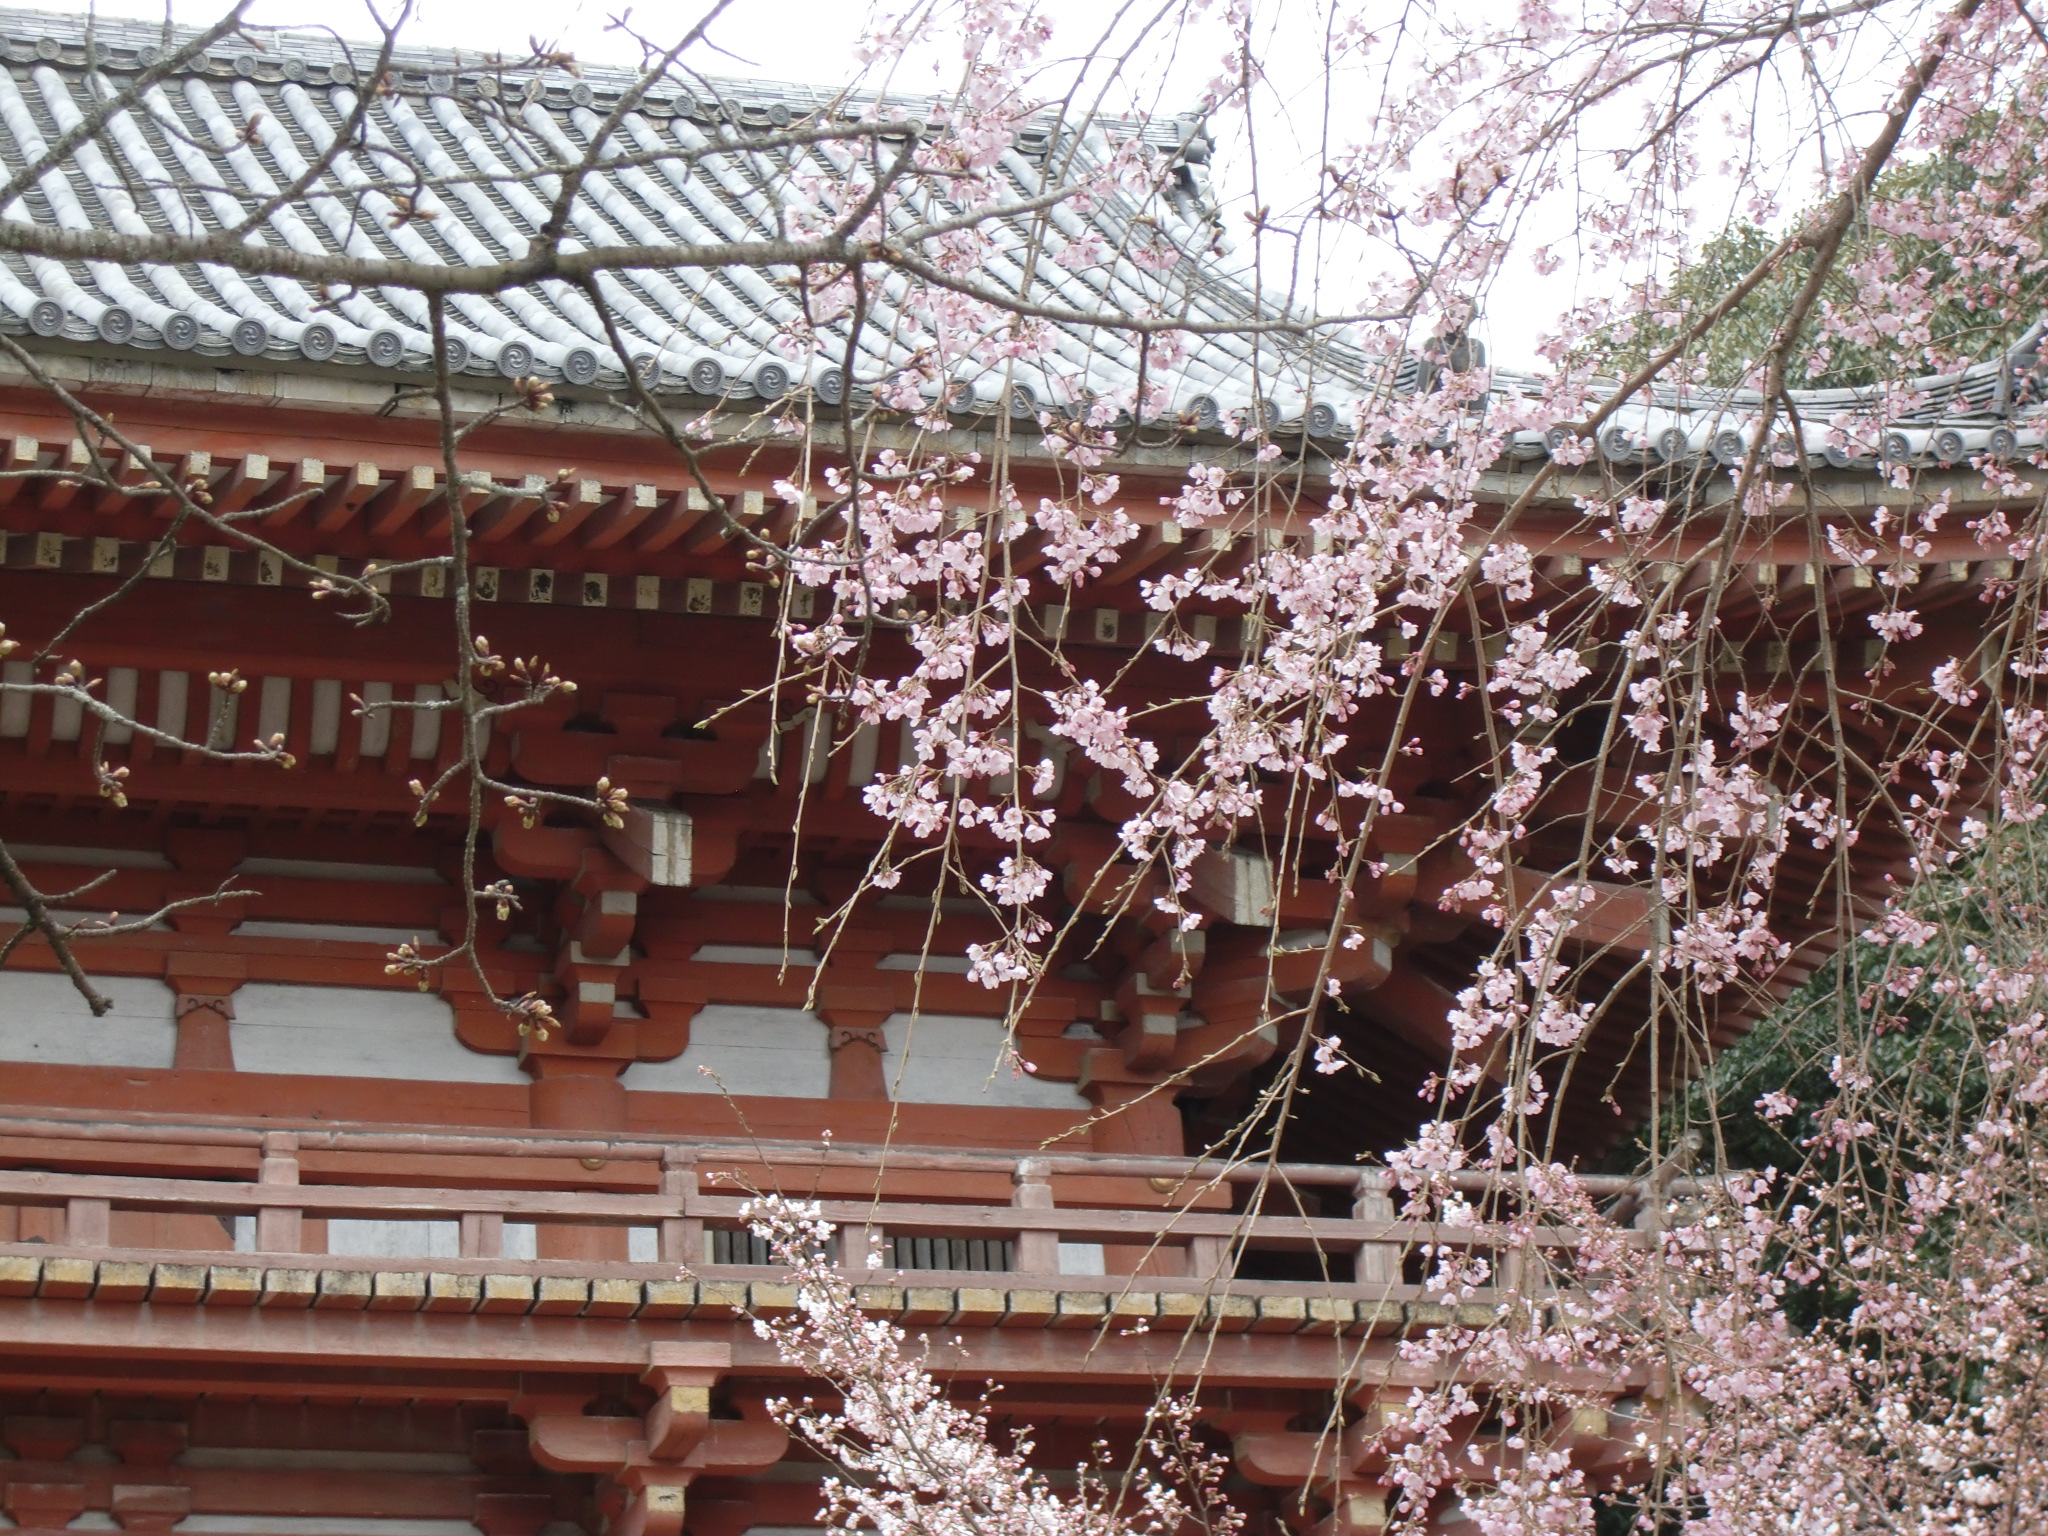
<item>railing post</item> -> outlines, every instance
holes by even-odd
[[[1665,1190],[1663,1182],[1653,1178],[1640,1182],[1639,1204],[1631,1223],[1633,1230],[1651,1233],[1661,1233],[1664,1227]]]
[[[256,1217],[255,1248],[257,1252],[276,1253],[300,1252],[303,1248],[303,1213],[300,1208],[259,1206]],[[294,1186],[299,1185],[298,1136],[289,1132],[271,1132],[263,1136],[258,1183],[267,1186]]]
[[[1494,1284],[1500,1290],[1518,1298],[1525,1298],[1529,1272],[1528,1250],[1520,1241],[1511,1239],[1509,1247],[1495,1250],[1496,1274]]]
[[[1231,1248],[1232,1241],[1229,1237],[1199,1235],[1188,1238],[1188,1271],[1192,1277],[1212,1281],[1232,1279]]]
[[[1498,1290],[1517,1298],[1525,1298],[1531,1269],[1530,1260],[1534,1242],[1533,1228],[1526,1225],[1528,1216],[1527,1185],[1522,1183],[1518,1192],[1521,1198],[1517,1200],[1510,1219],[1505,1223],[1508,1236],[1505,1245],[1492,1250],[1495,1273],[1493,1283]],[[1515,1234],[1526,1229],[1530,1234],[1526,1241]],[[1497,1216],[1509,1213],[1496,1211]]]
[[[707,1262],[703,1219],[689,1215],[689,1203],[698,1193],[695,1148],[669,1147],[663,1150],[661,1160],[660,1193],[677,1201],[677,1216],[663,1218],[659,1225],[658,1253],[662,1262],[693,1267]]]
[[[1058,1273],[1058,1234],[1054,1231],[1019,1229],[1013,1251],[1015,1272],[1036,1275]],[[1013,1171],[1013,1207],[1032,1210],[1050,1210],[1055,1207],[1047,1163],[1040,1159],[1023,1158]]]
[[[107,1247],[110,1242],[111,1203],[106,1199],[76,1198],[67,1201],[65,1242],[72,1247]]]
[[[464,1213],[460,1219],[459,1256],[466,1258],[499,1258],[503,1256],[503,1238],[504,1218],[498,1214]]]
[[[1358,1284],[1397,1285],[1401,1283],[1401,1244],[1382,1241],[1366,1241],[1359,1244],[1355,1259],[1354,1281]],[[1379,1223],[1394,1221],[1394,1209],[1386,1176],[1376,1171],[1367,1171],[1360,1174],[1355,1185],[1352,1216],[1355,1221]]]
[[[864,1277],[872,1271],[889,1268],[889,1246],[885,1229],[871,1222],[865,1221],[846,1225],[839,1233],[839,1266],[855,1273],[856,1278]]]

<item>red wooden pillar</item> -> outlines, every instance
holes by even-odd
[[[1084,1052],[1078,1088],[1099,1113],[1090,1135],[1094,1150],[1137,1156],[1177,1157],[1184,1154],[1183,1126],[1167,1071],[1129,1068],[1120,1049],[1100,1048]]]
[[[530,1121],[536,1129],[605,1134],[625,1132],[628,1122],[626,1090],[619,1076],[630,1060],[543,1043],[530,1047],[521,1063],[533,1078],[530,1088]],[[629,1258],[629,1236],[622,1227],[590,1227],[543,1223],[536,1230],[536,1257],[601,1262],[623,1262]]]
[[[1178,1157],[1184,1155],[1183,1126],[1167,1071],[1131,1068],[1118,1048],[1091,1049],[1083,1055],[1078,1087],[1100,1116],[1092,1126],[1091,1141],[1096,1151],[1148,1157]],[[1180,1244],[1147,1246],[1105,1244],[1104,1269],[1111,1274],[1179,1274],[1187,1262]]]
[[[831,1055],[830,1096],[836,1100],[886,1101],[890,1097],[884,1063],[885,1044],[880,1025],[849,1025],[836,1023],[829,1026],[828,1044]]]
[[[872,982],[872,963],[881,956],[859,953],[837,955],[817,984],[817,1015],[827,1027],[830,1056],[830,1097],[839,1100],[885,1101],[891,1097],[884,1060],[886,1045],[883,1025],[896,1008],[894,991]]]
[[[179,1070],[234,1070],[230,1025],[234,1017],[233,997],[228,993],[216,995],[181,990],[175,995],[174,1012],[177,1032],[172,1065]]]
[[[591,1133],[620,1133],[628,1129],[628,1101],[621,1075],[637,1056],[635,1032],[617,1027],[618,981],[627,963],[628,946],[637,918],[637,891],[647,884],[599,847],[583,850],[578,879],[559,893],[559,914],[576,935],[564,942],[553,969],[562,994],[557,1021],[544,1039],[529,1037],[521,1064],[531,1076],[530,1119],[535,1128]],[[627,1229],[540,1224],[536,1236],[537,1258],[621,1263],[630,1257],[630,1241]]]
[[[535,1128],[570,1131],[623,1132],[627,1127],[627,1096],[619,1075],[626,1061],[565,1057],[529,1052],[525,1063],[534,1080],[530,1086],[530,1121]]]
[[[177,1033],[172,1066],[182,1070],[234,1070],[230,1025],[234,1018],[233,994],[247,978],[246,961],[237,953],[209,953],[197,946],[171,954],[165,977],[175,993],[174,1011]],[[172,900],[197,902],[172,914],[171,924],[179,933],[203,938],[229,935],[245,914],[246,900],[211,901],[208,896],[232,884],[233,872],[247,852],[247,834],[231,829],[183,827],[165,831],[164,851],[178,873],[166,892]]]

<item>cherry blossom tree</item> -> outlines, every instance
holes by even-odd
[[[837,1396],[777,1400],[771,1411],[836,1469],[823,1485],[823,1519],[831,1530],[900,1532],[908,1536],[989,1536],[998,1531],[1027,1536],[1161,1536],[1187,1530],[1234,1536],[1244,1523],[1222,1494],[1229,1458],[1200,1439],[1190,1398],[1164,1398],[1155,1406],[1140,1438],[1138,1465],[1112,1466],[1104,1450],[1076,1469],[1072,1488],[1061,1489],[1032,1464],[1029,1438],[998,1446],[987,1402],[964,1407],[912,1353],[902,1327],[863,1315],[845,1270],[828,1256],[835,1231],[812,1206],[771,1195],[749,1203],[750,1227],[789,1269],[797,1290],[796,1312],[788,1318],[755,1320],[755,1330],[810,1379]]]
[[[1404,1145],[1381,1148],[1405,1215],[1486,1236],[1409,1254],[1432,1294],[1506,1286],[1518,1304],[1404,1346],[1451,1386],[1419,1390],[1377,1448],[1402,1530],[1579,1531],[1626,1485],[1643,1529],[2027,1531],[2047,1501],[2032,1393],[2042,1367],[2040,917],[2018,855],[2044,811],[2038,334],[2048,31],[2024,0],[1523,4],[1513,10],[1321,7],[1305,76],[1296,14],[1195,6],[1070,40],[1028,3],[975,0],[886,17],[868,44],[868,86],[943,37],[958,84],[912,111],[885,89],[849,92],[784,125],[732,116],[683,151],[637,138],[643,103],[719,88],[696,70],[711,16],[647,47],[644,71],[572,137],[507,111],[494,189],[532,204],[525,251],[431,260],[413,242],[479,185],[379,122],[403,21],[355,63],[341,127],[309,155],[260,113],[224,119],[197,148],[224,161],[261,144],[287,178],[243,176],[215,222],[0,222],[0,247],[26,262],[215,267],[346,305],[365,290],[401,295],[430,346],[419,401],[442,424],[448,547],[424,559],[452,593],[448,700],[362,707],[458,711],[483,724],[573,686],[542,663],[501,658],[477,629],[463,449],[479,424],[553,406],[552,385],[521,372],[483,409],[465,386],[480,298],[543,289],[602,334],[590,376],[674,457],[777,595],[782,659],[764,696],[837,754],[885,726],[909,744],[864,796],[886,831],[860,890],[963,891],[1001,925],[969,971],[1020,1015],[1047,974],[1127,937],[1198,933],[1203,861],[1257,843],[1290,890],[1328,887],[1325,920],[1264,935],[1273,980],[1211,1058],[1264,1031],[1280,1049],[1216,1134],[1217,1156],[1268,1160],[1297,1097],[1365,1068],[1349,1016],[1391,972],[1385,893],[1429,859],[1438,912],[1483,924]],[[1155,1530],[1216,1522],[1213,1480],[1054,1496],[855,1314],[782,1214],[809,1321],[770,1332],[844,1400],[788,1409],[795,1427],[859,1476],[833,1508],[843,1528]],[[1818,1101],[1766,1085],[1755,1112],[1793,1125],[1781,1166],[1735,1166],[1723,1155],[1713,1098],[1669,1099],[1808,975],[1851,942],[1858,985],[1835,990]],[[764,351],[783,371],[744,407],[670,389],[630,323],[641,273],[677,283],[736,273],[787,300]],[[752,164],[773,199],[774,234],[689,241],[615,221],[591,189],[681,156],[705,176]],[[200,487],[124,475],[138,448],[10,336],[0,349],[74,413],[91,465],[14,472],[175,500],[166,540],[190,526],[289,562],[258,508],[216,511]],[[241,9],[108,86],[93,111],[26,150],[0,201],[81,175],[184,59],[250,29]],[[1147,651],[1185,669],[1172,698],[1083,656],[1069,620],[1165,542],[1200,555],[1142,575]],[[1561,1127],[1630,1071],[1646,1086],[1637,1192],[1604,1206],[1560,1147]],[[488,812],[621,814],[612,785],[569,796],[510,782],[471,749],[419,802],[464,807],[473,851]],[[781,523],[746,517],[703,466],[736,443],[797,448]],[[1150,121],[1124,61],[1202,47],[1215,64],[1188,116]],[[1531,373],[1485,363],[1486,314],[1571,285]],[[66,656],[67,630],[30,637],[28,690],[137,730]],[[93,929],[0,858],[14,895],[93,998],[80,956]],[[373,223],[390,246],[252,238],[298,207]],[[1133,505],[1117,466],[1166,441],[1190,466],[1164,508]],[[1940,1015],[1963,1083],[1933,1095],[1904,1047]],[[1479,745],[1452,781],[1415,770],[1452,719]],[[410,973],[477,964],[475,919],[457,942],[393,956]],[[380,582],[316,574],[323,599],[376,623]],[[286,772],[282,743],[165,742]],[[569,60],[497,59],[491,102]],[[1115,827],[1106,847],[1076,831],[1069,777]],[[967,398],[992,415],[989,452],[955,446]],[[1560,1427],[1602,1413],[1608,1448],[1589,1462]],[[161,172],[183,194],[223,193],[194,162]],[[1010,455],[1027,445],[1054,467],[1027,495]],[[1171,1461],[1187,1410],[1165,1406],[1157,1444]],[[550,1027],[540,998],[503,999],[533,1028]],[[515,899],[473,877],[476,913]]]

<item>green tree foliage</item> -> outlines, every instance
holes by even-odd
[[[2039,823],[2010,823],[1988,830],[1982,850],[1952,871],[1929,874],[1901,905],[1913,915],[1886,936],[1860,938],[1724,1055],[1670,1107],[1675,1130],[1697,1130],[1719,1150],[1719,1165],[1786,1174],[1785,1200],[1825,1203],[1826,1224],[1841,1239],[1897,1215],[1906,1180],[1955,1167],[1958,1154],[2006,1156],[2020,1170],[2048,1133],[2038,1109],[2041,1095],[2013,1082],[2000,1043],[2015,1017],[2048,1021],[2048,830]],[[1796,1321],[1840,1314],[1847,1297],[1825,1276],[1795,1288],[1786,1311]],[[2008,982],[1998,986],[1934,985],[1928,979],[1994,973],[2032,975],[2031,993],[2016,996]],[[1945,1267],[1951,1234],[1936,1222],[1922,1236],[1918,1251],[1932,1269]],[[1979,1145],[1987,1116],[2016,1127],[2017,1136]],[[2024,1237],[2039,1241],[2040,1223],[2029,1216]]]
[[[1896,168],[1879,179],[1875,195],[1850,232],[1840,259],[1823,284],[1820,314],[1882,316],[1898,287],[1924,288],[1937,296],[1925,335],[1906,339],[1882,330],[1871,342],[1821,338],[1821,328],[1809,320],[1789,355],[1788,380],[1797,386],[1853,386],[1947,370],[1959,359],[1981,358],[2014,344],[2048,304],[2048,268],[2037,252],[2048,240],[2048,211],[2031,207],[2030,179],[2016,172],[1996,177],[1981,174],[1970,165],[1968,149],[1985,136],[1988,123],[1959,138],[1951,153]],[[1625,373],[1666,347],[1771,253],[1785,233],[1739,220],[1705,241],[1697,254],[1630,319],[1611,326],[1591,351],[1603,365]],[[1774,342],[1793,297],[1810,276],[1813,253],[1801,247],[1784,256],[1773,271],[1697,343],[1690,360],[1693,376],[1715,387],[1755,384],[1757,364]],[[1963,250],[1942,231],[1966,226],[1956,209],[1959,199],[2017,219],[2014,230],[2001,238],[2000,282],[1980,281],[1981,253]],[[1788,227],[1819,216],[1810,208]]]

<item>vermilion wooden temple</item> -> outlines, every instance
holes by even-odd
[[[443,806],[418,827],[410,788],[459,752],[457,720],[354,707],[440,697],[450,673],[446,593],[431,577],[400,580],[389,624],[349,628],[268,558],[197,538],[155,559],[169,500],[91,485],[97,449],[16,363],[0,365],[0,621],[31,644],[144,564],[148,579],[69,643],[117,706],[188,741],[283,736],[296,768],[204,762],[29,694],[0,695],[0,836],[44,891],[113,871],[88,904],[134,913],[230,887],[243,893],[79,949],[115,1009],[93,1020],[39,942],[18,949],[0,987],[0,1505],[19,1527],[333,1536],[719,1536],[813,1524],[821,1466],[794,1453],[763,1405],[795,1384],[744,1319],[791,1300],[737,1220],[747,1188],[822,1194],[855,1254],[880,1245],[863,1303],[928,1334],[936,1362],[1003,1383],[1002,1412],[1034,1425],[1048,1466],[1134,1430],[1161,1380],[1195,1374],[1260,1518],[1363,1534],[1387,1518],[1368,1439],[1383,1395],[1409,1389],[1399,1338],[1452,1317],[1411,1283],[1383,1183],[1355,1159],[1397,1143],[1420,1114],[1415,1087],[1448,1059],[1447,1007],[1494,933],[1438,899],[1465,871],[1446,835],[1485,798],[1475,705],[1450,692],[1412,716],[1405,814],[1382,819],[1366,907],[1376,935],[1342,974],[1348,1046],[1378,1074],[1317,1083],[1281,1142],[1296,1197],[1252,1212],[1249,1168],[1188,1199],[1187,1156],[1249,1104],[1283,1039],[1258,1025],[1278,926],[1327,931],[1331,904],[1246,838],[1198,870],[1204,963],[1182,988],[1151,933],[1108,925],[1033,997],[1016,1042],[1027,1071],[1000,1067],[1004,1001],[963,974],[983,920],[932,892],[872,895],[821,963],[810,922],[851,893],[880,832],[859,791],[904,750],[879,729],[807,755],[808,723],[756,704],[698,723],[773,673],[772,599],[684,470],[605,400],[615,358],[546,293],[464,309],[460,388],[479,410],[521,375],[549,381],[554,407],[477,433],[463,448],[481,627],[504,654],[543,656],[580,689],[492,736],[488,761],[504,777],[582,792],[602,776],[633,796],[627,825],[494,818],[486,856],[522,902],[485,931],[494,986],[551,998],[562,1027],[526,1038],[456,968],[423,992],[386,968],[393,945],[461,931],[460,814]],[[264,536],[338,573],[443,551],[449,511],[416,314],[374,293],[316,312],[291,285],[10,257],[0,265],[0,329],[218,511],[272,505]],[[114,145],[141,173],[213,133],[228,197],[283,181],[358,79],[336,44],[312,38],[201,57],[161,93],[188,142],[139,114]],[[1234,388],[1221,342],[1184,438],[1115,465],[1146,538],[1064,621],[1070,654],[1120,668],[1138,696],[1190,696],[1206,669],[1151,652],[1136,576],[1307,535],[1302,516],[1186,538],[1158,509],[1191,459],[1229,454],[1209,429]],[[1813,663],[1815,606],[1850,619],[1881,598],[1866,567],[1827,564],[1791,526],[1747,552],[1723,676],[1752,689]],[[1602,546],[1578,526],[1572,498],[1621,474],[1665,473],[1710,496],[1715,423],[1674,413],[1619,425],[1591,466],[1559,475],[1521,527],[1546,561],[1531,609],[1571,598]],[[0,15],[0,154],[14,167],[76,120],[91,62],[77,18]],[[503,83],[444,56],[405,56],[378,130],[472,157]],[[2014,446],[1994,367],[1953,382],[1902,441],[1963,504],[1988,504],[1979,476],[1935,463]],[[1658,1086],[1617,1018],[1556,1115],[1567,1154],[1606,1148]],[[1923,677],[2010,569],[1944,530],[1921,571],[1926,638],[1893,651],[1901,679]],[[674,392],[711,410],[770,387],[723,290],[695,295]],[[1585,817],[1619,826],[1639,810],[1586,767],[1537,819],[1519,874],[1536,881],[1571,860]],[[1117,791],[1070,765],[1056,783],[1065,867],[1084,873],[1113,856]],[[611,184],[605,218],[758,216],[758,199],[700,172],[694,191]],[[1625,1473],[1649,1382],[1613,1384],[1610,1409],[1560,1427],[1589,1469]],[[9,216],[53,222],[143,217],[84,169],[40,183]],[[787,458],[710,454],[716,486],[754,526],[776,525]],[[573,137],[622,83],[535,73],[522,107]],[[522,216],[515,199],[408,229],[433,259],[460,260]],[[1819,963],[1820,941],[1711,1023],[1725,1040]],[[1641,940],[1646,904],[1618,885],[1583,920],[1586,939]],[[158,33],[112,26],[90,40],[111,78],[157,58]],[[683,96],[649,101],[633,131],[684,137],[715,115]],[[772,123],[816,103],[748,84],[720,111]],[[1876,824],[1857,850],[1870,889],[1905,853]],[[1280,402],[1308,462],[1337,419]],[[96,792],[95,755],[130,769],[125,811]],[[1876,478],[1814,454],[1813,482],[1876,491]],[[1446,633],[1430,661],[1471,676],[1476,637]],[[1539,441],[1488,480],[1505,503],[1541,458]],[[1347,1439],[1318,1442],[1334,1391],[1357,1406]],[[982,445],[994,428],[966,392],[955,445]],[[1828,876],[1795,849],[1786,859],[1803,898]],[[1019,482],[1053,473],[1017,444]],[[1860,672],[1865,639],[1831,639]],[[1227,657],[1238,621],[1207,622]]]

